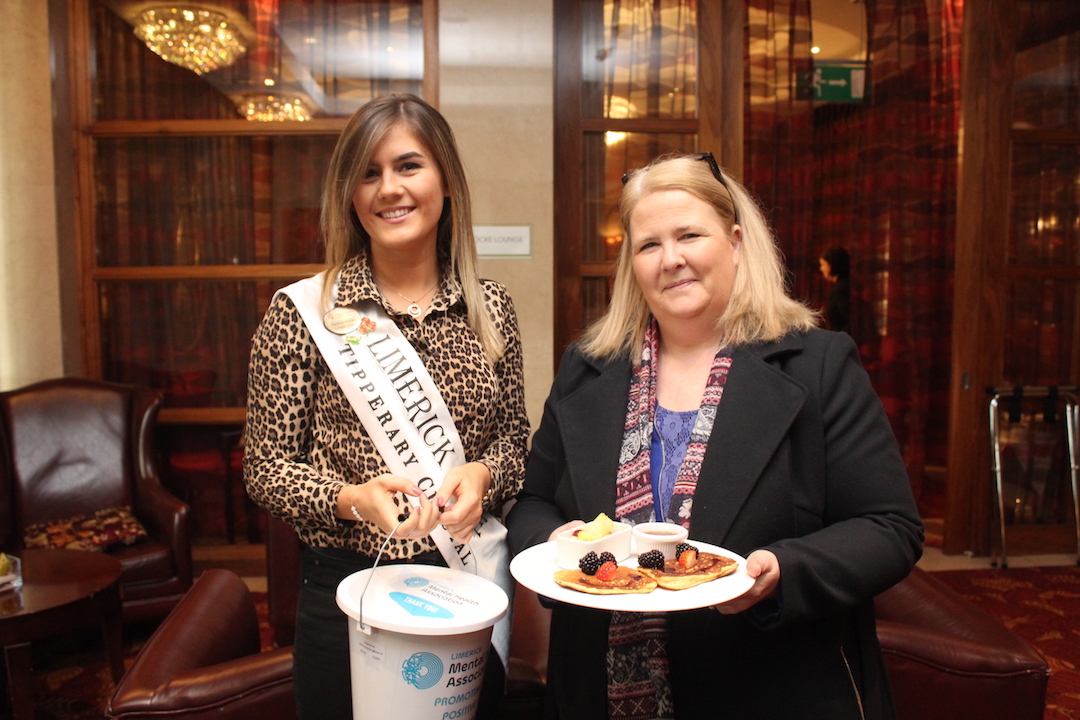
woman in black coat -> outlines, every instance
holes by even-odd
[[[559,603],[553,608],[546,717],[568,720],[611,718],[818,718],[830,720],[893,718],[892,700],[876,636],[872,598],[904,578],[921,555],[922,527],[893,434],[848,335],[816,329],[814,313],[784,295],[782,269],[775,243],[752,199],[706,155],[662,158],[629,176],[620,206],[627,237],[621,250],[610,311],[563,358],[532,447],[522,493],[508,518],[511,549],[517,553],[601,513],[631,524],[657,519],[684,524],[692,540],[718,545],[744,556],[753,587],[742,596],[707,609],[667,613],[615,613]]]

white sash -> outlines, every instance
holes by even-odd
[[[292,299],[324,358],[391,473],[409,478],[433,501],[447,471],[466,462],[464,449],[452,418],[439,390],[410,343],[404,338],[396,324],[373,300],[359,308],[362,317],[360,329],[343,336],[331,332],[324,326],[322,308],[323,273],[278,290]],[[494,626],[492,642],[505,666],[508,658],[514,582],[509,572],[509,553],[505,539],[507,530],[491,513],[484,513],[469,544],[456,545],[443,525],[437,525],[430,535],[450,568],[469,571],[496,583],[506,592],[510,601],[507,614]],[[420,499],[409,498],[415,507]]]

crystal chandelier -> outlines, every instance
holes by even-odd
[[[252,93],[244,96],[237,105],[239,113],[251,121],[269,122],[282,121],[306,121],[311,119],[311,113],[300,98],[287,96],[280,94],[264,94]]]
[[[247,50],[246,42],[240,32],[230,23],[224,13],[206,8],[192,7],[163,6],[150,8],[142,12],[136,20],[134,32],[150,49],[165,60],[189,69],[199,75],[230,65]]]

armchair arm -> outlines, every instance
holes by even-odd
[[[174,560],[176,576],[183,589],[190,588],[192,581],[192,569],[188,506],[165,489],[160,481],[157,467],[156,432],[158,418],[163,399],[161,392],[139,387],[132,394],[132,424],[130,440],[134,454],[131,470],[134,474],[134,513],[153,537],[169,547]]]
[[[244,582],[232,571],[213,569],[205,572],[153,634],[119,684],[106,709],[107,718],[140,720],[158,717],[191,720],[206,718],[296,718],[292,691],[292,648],[282,648],[261,653],[258,623],[251,597]]]
[[[149,720],[156,718],[195,720],[228,718],[270,720],[294,720],[296,716],[292,685],[292,647],[277,649],[182,673],[157,688],[146,688],[137,693],[130,691],[121,696],[118,692],[108,705],[106,717],[117,720]]]
[[[926,571],[916,567],[905,580],[875,598],[875,613],[878,621],[889,621],[926,631],[936,638],[950,640],[949,646],[955,646],[958,641],[966,639],[971,647],[979,646],[991,649],[1000,662],[1031,667],[1045,667],[1045,659],[1030,645],[991,616]]]
[[[1027,652],[1017,652],[1007,647],[991,645],[963,637],[943,634],[935,630],[884,620],[877,620],[877,634],[883,653],[894,658],[898,662],[902,661],[923,666],[928,671],[935,671],[958,676],[1003,676],[1016,677],[1031,674],[1044,680],[1048,675],[1048,669],[1044,660]]]
[[[176,575],[184,588],[191,587],[193,573],[191,555],[189,518],[190,510],[188,506],[164,488],[156,478],[143,478],[137,482],[135,515],[146,527],[149,534],[169,547],[175,563]]]
[[[888,672],[899,720],[942,720],[960,717],[977,717],[986,720],[1042,720],[1050,670],[1047,662],[1038,651],[991,616],[921,569],[915,568],[908,578],[876,598],[877,634]]]

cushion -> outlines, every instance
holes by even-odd
[[[24,531],[24,545],[28,548],[46,548],[101,551],[119,545],[131,545],[147,537],[147,531],[132,514],[129,505],[100,510],[91,515],[80,515],[68,519],[49,521],[28,526]]]

